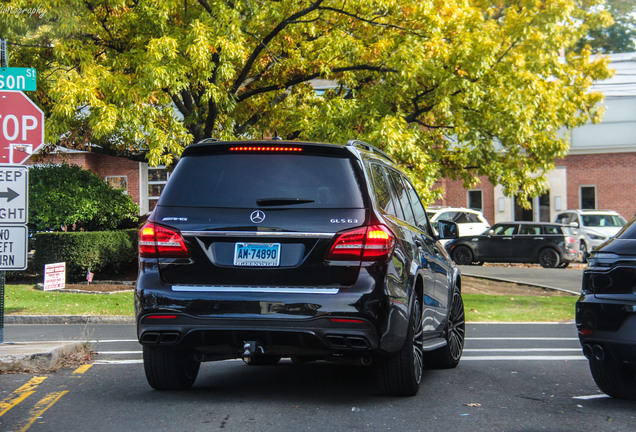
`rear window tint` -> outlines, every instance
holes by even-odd
[[[296,208],[363,208],[364,205],[360,187],[355,174],[351,159],[340,157],[317,155],[277,154],[215,154],[195,157],[186,157],[180,160],[159,200],[158,205],[169,206],[232,208],[250,208],[259,207],[258,200],[269,200],[271,204],[278,200],[277,207],[288,205],[292,205]],[[284,204],[285,200],[301,200],[293,204]]]
[[[555,225],[544,225],[544,230],[546,234],[571,234],[571,231],[566,228],[564,231],[561,226]]]

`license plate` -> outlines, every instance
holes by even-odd
[[[269,244],[265,243],[235,243],[234,266],[246,266],[267,267],[278,266],[280,261],[280,244],[278,243]]]

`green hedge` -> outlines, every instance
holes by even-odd
[[[35,235],[35,241],[34,268],[43,273],[45,264],[66,262],[67,281],[71,282],[84,280],[88,270],[94,272],[96,280],[108,279],[121,272],[129,271],[137,264],[138,242],[138,229],[133,229],[115,231],[71,232],[53,232],[39,233]]]

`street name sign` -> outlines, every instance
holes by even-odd
[[[0,90],[25,91],[35,91],[37,87],[36,69],[31,68],[0,67]]]
[[[41,109],[35,104],[21,91],[0,91],[0,163],[21,164],[44,143],[44,115]]]

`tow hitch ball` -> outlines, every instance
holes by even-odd
[[[262,347],[258,345],[257,341],[245,341],[243,347],[243,351],[242,358],[245,363],[249,363],[252,358],[257,354],[261,354],[264,352]]]

